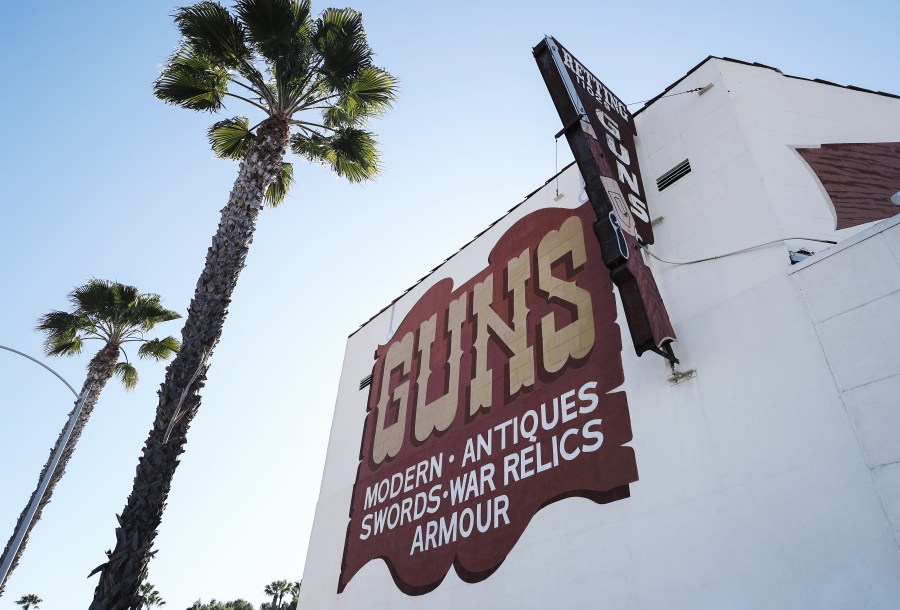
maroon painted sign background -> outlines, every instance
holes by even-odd
[[[499,567],[539,509],[557,500],[578,495],[602,503],[629,497],[628,484],[638,479],[633,449],[624,445],[633,438],[625,393],[614,390],[623,384],[622,348],[612,284],[591,230],[595,215],[589,204],[575,210],[548,208],[521,218],[499,239],[482,271],[458,288],[447,278],[430,288],[404,319],[389,342],[377,349],[338,589],[339,593],[369,560],[384,559],[398,588],[414,596],[437,588],[451,567],[468,583],[485,579]]]
[[[900,189],[900,142],[879,142],[875,143],[841,143],[823,144],[817,148],[797,148],[798,152],[813,170],[832,201],[836,216],[836,230],[855,226],[892,217],[900,213],[900,209],[891,199]]]

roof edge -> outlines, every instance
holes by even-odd
[[[745,61],[728,57],[709,55],[693,67],[686,73],[656,96],[647,101],[643,106],[631,115],[635,116],[639,114],[659,99],[664,97],[673,89],[685,79],[696,71],[707,62],[714,59],[728,62],[771,70],[776,72],[787,78],[789,78],[842,88],[854,91],[887,97],[900,100],[900,95],[865,88],[853,85],[844,85],[817,78],[810,78],[786,74],[779,69],[762,63]]]

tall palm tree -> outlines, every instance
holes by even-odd
[[[140,458],[133,489],[119,520],[115,546],[102,566],[91,610],[125,610],[134,604],[139,584],[144,578],[177,463],[186,443],[186,433],[198,409],[210,357],[219,339],[239,273],[243,269],[261,206],[280,202],[291,182],[293,168],[283,161],[288,147],[310,161],[323,163],[353,183],[375,176],[379,168],[374,135],[366,129],[367,120],[384,112],[395,98],[396,84],[390,74],[374,65],[359,13],[349,9],[328,9],[313,19],[308,0],[236,0],[233,12],[209,0],[175,10],[174,18],[182,39],[154,85],[154,93],[163,101],[193,110],[217,112],[227,101],[242,102],[263,117],[257,124],[240,115],[217,122],[208,131],[213,150],[218,156],[241,160],[238,175],[212,241],[182,333],[182,349],[167,370],[158,405],[156,419]]]
[[[44,601],[35,594],[27,594],[29,595],[24,595],[18,600],[14,603],[23,607],[23,610],[29,610],[32,608],[39,609],[39,604]]]
[[[143,610],[148,610],[156,606],[158,607],[167,604],[161,597],[158,591],[152,583],[148,582],[144,582],[139,586],[140,608]]]
[[[101,347],[88,364],[88,372],[82,388],[82,397],[87,393],[81,410],[46,489],[17,549],[12,549],[15,532],[8,542],[0,562],[7,559],[8,554],[14,553],[11,565],[4,581],[0,583],[0,595],[2,595],[6,582],[18,563],[34,526],[40,518],[43,509],[50,501],[54,490],[64,474],[68,462],[103,389],[111,377],[117,376],[128,390],[133,389],[139,380],[137,370],[129,361],[123,347],[130,343],[139,343],[138,357],[159,360],[167,359],[179,349],[179,342],[172,336],[161,339],[149,339],[144,335],[162,322],[180,318],[179,314],[164,308],[158,295],[140,293],[137,288],[110,281],[94,279],[70,292],[71,311],[52,311],[39,319],[37,329],[46,334],[45,351],[48,356],[71,356],[81,353],[87,341],[101,341]],[[51,466],[55,452],[63,441],[69,419],[61,432],[40,475],[38,486],[19,518],[16,531],[22,526],[31,505],[40,489],[40,481]]]

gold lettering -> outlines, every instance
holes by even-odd
[[[413,350],[413,333],[409,332],[401,340],[391,344],[384,359],[384,367],[382,371],[381,390],[377,407],[377,419],[372,452],[372,458],[375,464],[379,464],[387,457],[393,457],[397,455],[402,447],[409,394],[409,380],[404,381],[396,386],[392,393],[389,388],[392,372],[401,366],[400,374],[405,375],[410,372]],[[398,402],[398,416],[397,421],[389,426],[385,426],[386,411],[393,402]]]
[[[450,335],[450,350],[448,360],[448,390],[444,395],[426,404],[426,393],[431,372],[430,361],[431,347],[435,338],[437,313],[420,325],[418,345],[420,356],[419,373],[417,381],[417,400],[415,416],[415,437],[420,442],[426,440],[434,430],[443,432],[451,425],[457,412],[459,397],[460,362],[462,353],[461,342],[461,329],[466,316],[467,294],[463,293],[460,297],[450,303],[447,318],[447,328]]]
[[[555,315],[552,311],[542,318],[541,326],[543,369],[550,373],[560,371],[570,359],[579,359],[587,356],[594,344],[595,331],[590,293],[579,287],[572,281],[562,280],[552,275],[552,265],[571,253],[573,270],[577,270],[585,264],[586,260],[583,227],[580,219],[573,216],[565,221],[558,231],[551,231],[544,236],[537,248],[538,276],[538,288],[552,299],[557,299],[575,306],[576,310],[575,320],[561,329],[556,328]]]
[[[534,385],[534,364],[533,347],[527,345],[527,332],[526,319],[528,311],[525,300],[525,283],[530,276],[529,252],[527,248],[522,254],[507,263],[507,292],[512,294],[513,307],[512,326],[508,326],[492,308],[493,296],[493,276],[489,276],[482,282],[475,285],[473,297],[473,312],[477,321],[475,342],[476,370],[470,388],[469,414],[473,415],[483,408],[490,409],[492,401],[492,371],[488,369],[487,348],[489,333],[512,353],[509,362],[509,392],[512,397],[521,389]]]

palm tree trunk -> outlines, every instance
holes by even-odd
[[[27,544],[32,530],[41,517],[43,509],[50,501],[55,488],[65,473],[66,467],[74,451],[76,445],[105,385],[113,375],[119,352],[119,346],[115,344],[107,344],[90,361],[86,378],[80,396],[90,389],[80,414],[77,419],[54,472],[18,548],[15,553],[5,580],[0,583],[0,596],[4,593],[6,583],[17,566]],[[62,429],[38,478],[38,485],[28,501],[17,522],[13,535],[9,540],[0,559],[1,565],[11,551],[11,547],[16,533],[22,525],[28,511],[40,488],[40,482],[45,475],[62,440],[72,414],[71,411],[67,417],[67,423]]]
[[[139,604],[138,588],[146,576],[153,545],[179,458],[184,451],[187,431],[200,406],[200,392],[205,382],[208,359],[220,337],[234,288],[245,262],[265,192],[280,170],[289,139],[289,124],[285,118],[273,117],[260,124],[255,143],[243,161],[207,256],[182,333],[182,348],[167,369],[165,380],[160,390],[155,420],[139,460],[133,488],[121,517],[117,515],[116,544],[107,561],[91,573],[101,572],[90,610],[130,610]]]

